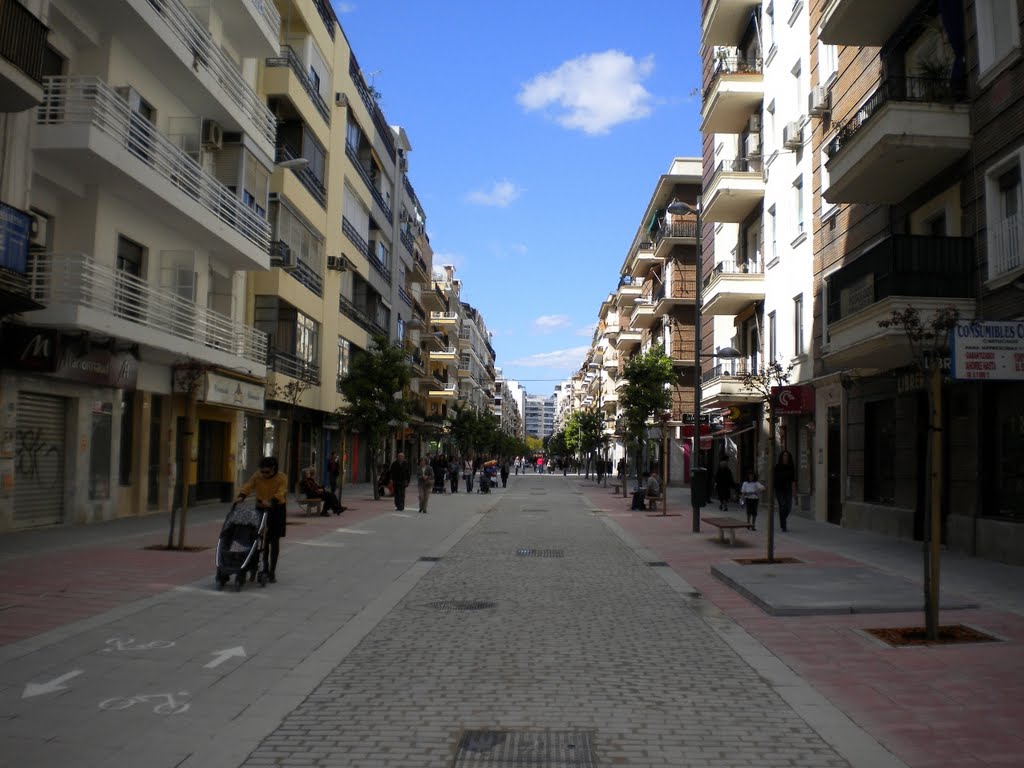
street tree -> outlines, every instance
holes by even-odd
[[[624,367],[622,377],[626,382],[620,391],[619,400],[626,446],[634,452],[634,470],[639,472],[642,452],[646,445],[648,425],[653,417],[670,409],[672,402],[671,386],[677,381],[671,358],[666,355],[661,345],[654,345],[645,352],[631,357]],[[623,483],[623,496],[626,496],[626,484]]]
[[[589,478],[590,461],[587,457],[591,456],[600,444],[603,430],[603,422],[600,412],[596,409],[587,409],[572,412],[566,422],[564,437],[569,452],[579,454],[581,462],[586,462],[586,473]]]
[[[473,454],[479,428],[477,413],[464,402],[457,402],[449,409],[444,422],[444,428],[452,442],[462,457],[469,457]]]
[[[958,310],[951,306],[938,309],[925,321],[917,308],[909,307],[903,310],[894,310],[889,318],[877,324],[884,329],[902,329],[909,343],[911,355],[911,365],[927,384],[929,423],[928,461],[930,480],[928,496],[929,525],[925,527],[923,554],[924,560],[925,628],[927,640],[938,641],[939,630],[940,566],[942,503],[942,361],[948,356],[950,332],[960,320]]]
[[[403,347],[389,342],[386,336],[376,334],[369,349],[356,352],[352,357],[347,375],[339,379],[338,386],[347,402],[338,412],[343,424],[363,436],[369,453],[372,486],[375,499],[379,498],[378,493],[377,471],[387,436],[394,426],[408,420],[408,404],[401,393],[411,380],[411,370]]]

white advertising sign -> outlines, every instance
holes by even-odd
[[[967,380],[1024,380],[1024,321],[1007,321],[973,322],[959,322],[950,332],[951,364],[951,374],[954,379]]]
[[[218,404],[258,412],[263,412],[265,390],[264,386],[241,381],[223,376],[209,371],[206,375],[205,387],[203,393],[203,401],[210,404]]]

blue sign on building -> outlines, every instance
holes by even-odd
[[[18,209],[4,203],[0,203],[0,267],[23,275],[27,268],[27,259],[31,230],[32,216]]]

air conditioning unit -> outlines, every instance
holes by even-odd
[[[349,107],[349,101],[347,95],[341,92],[336,92],[335,97],[335,102],[336,106],[341,107]]]
[[[786,148],[795,149],[802,147],[802,127],[800,121],[794,121],[787,124],[783,130],[783,144]]]
[[[204,149],[213,150],[220,150],[223,145],[223,128],[219,123],[213,120],[204,120],[202,124],[202,137],[201,142]]]
[[[349,263],[347,259],[343,254],[339,256],[328,256],[326,263],[327,269],[342,272],[347,271],[349,267]]]
[[[809,106],[809,114],[819,116],[828,113],[830,109],[831,92],[825,86],[819,86],[811,91],[808,98]]]
[[[760,134],[749,134],[746,139],[746,157],[759,157],[761,154],[761,139]]]
[[[749,117],[748,124],[748,132],[753,133],[759,133],[761,130],[761,116],[758,114],[754,114]]]
[[[282,242],[275,243],[275,248],[271,258],[271,265],[277,267],[287,270],[294,269],[296,265],[295,255],[287,244]]]

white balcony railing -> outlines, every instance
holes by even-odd
[[[430,318],[432,322],[457,322],[459,317],[458,313],[452,312],[445,312],[431,311]]]
[[[275,39],[279,37],[281,30],[281,19],[280,14],[273,0],[250,0],[260,16],[264,21],[267,30],[271,32],[271,38]]]
[[[266,253],[270,243],[270,226],[267,220],[246,205],[215,177],[203,169],[199,163],[156,129],[152,124],[131,110],[126,102],[109,85],[98,77],[48,77],[45,81],[44,102],[37,108],[37,122],[42,125],[58,126],[71,125],[88,125],[105,133],[203,207]]]
[[[59,305],[90,309],[154,331],[264,365],[267,358],[267,336],[262,332],[169,291],[151,287],[147,282],[110,266],[100,265],[84,254],[69,253],[37,255],[30,267],[30,281],[34,300],[48,307]]]
[[[214,40],[211,34],[187,8],[181,0],[148,0],[173,36],[181,41],[192,52],[194,69],[198,72],[202,68],[208,70],[242,114],[252,121],[258,133],[273,144],[275,140],[277,128],[276,118],[241,74],[235,63]],[[273,1],[262,0],[264,6],[268,5],[276,11]],[[279,33],[281,19],[278,15],[278,25],[274,27],[276,37]]]
[[[989,277],[994,279],[1023,267],[1022,256],[1024,249],[1024,216],[1016,214],[1007,217],[1001,221],[994,227],[990,236],[989,271]]]

